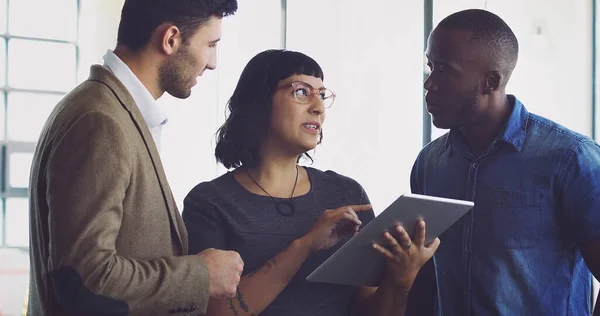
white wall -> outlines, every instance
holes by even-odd
[[[327,113],[327,118],[323,127],[324,137],[323,144],[316,150],[314,166],[323,169],[331,169],[355,179],[361,183],[370,197],[376,213],[380,212],[402,193],[409,192],[409,175],[414,159],[421,148],[422,136],[422,79],[423,33],[423,4],[419,1],[401,1],[371,0],[368,7],[381,9],[366,10],[363,1],[331,0],[288,1],[288,19],[287,48],[304,52],[314,58],[323,67],[325,75],[325,85],[335,91],[338,96],[334,105]]]
[[[82,0],[80,8],[80,19],[79,23],[80,31],[79,41],[80,47],[79,82],[86,80],[89,74],[89,69],[92,64],[103,64],[102,57],[105,53],[107,49],[114,49],[116,44],[118,24],[120,19],[120,12],[125,0]]]
[[[487,8],[504,18],[518,36],[521,48],[519,61],[507,90],[516,94],[530,111],[547,117],[585,135],[592,136],[592,27],[592,1],[540,0],[521,1],[517,0],[488,0]]]
[[[463,9],[472,8],[486,9],[497,14],[506,21],[515,33],[519,41],[520,47],[519,61],[507,88],[507,92],[516,95],[525,105],[528,110],[551,119],[571,129],[592,137],[592,85],[591,81],[592,73],[592,0],[577,1],[559,0],[462,0],[458,1],[436,0],[434,4],[434,25],[449,14]],[[433,127],[433,137],[438,136],[444,132]]]

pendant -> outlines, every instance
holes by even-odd
[[[276,208],[278,213],[283,216],[290,217],[294,215],[295,213],[295,209],[294,204],[290,201],[284,201],[280,202],[276,202]]]

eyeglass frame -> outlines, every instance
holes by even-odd
[[[285,89],[291,86],[294,90],[293,96],[295,101],[300,104],[306,104],[311,101],[301,102],[299,101],[295,93],[296,88],[295,84],[301,84],[307,86],[309,89],[309,98],[313,97],[318,94],[315,92],[320,92],[324,90],[331,92],[331,98],[332,100],[330,105],[324,108],[330,108],[335,101],[336,97],[336,93],[332,90],[324,87],[320,88],[315,88],[311,85],[303,81],[297,80],[277,87],[275,90]],[[325,100],[319,98],[323,104]],[[311,99],[306,99],[309,100]]]

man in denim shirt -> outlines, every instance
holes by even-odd
[[[442,21],[430,35],[426,52],[431,73],[425,82],[427,107],[435,126],[451,130],[426,146],[416,159],[411,176],[411,185],[413,193],[474,201],[476,207],[440,236],[441,244],[434,258],[436,278],[432,277],[434,268],[424,269],[415,283],[410,304],[428,299],[437,315],[590,315],[591,271],[600,278],[600,147],[593,140],[528,111],[518,99],[505,93],[505,87],[517,62],[518,44],[515,35],[501,18],[484,10],[467,10],[453,14]],[[600,315],[597,307],[595,315]]]

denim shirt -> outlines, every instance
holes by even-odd
[[[441,244],[434,257],[438,288],[435,312],[442,315],[589,315],[592,278],[579,249],[580,244],[600,237],[600,146],[589,138],[576,133],[552,121],[528,112],[514,96],[509,96],[513,109],[504,129],[481,156],[473,157],[460,131],[453,130],[428,144],[418,156],[411,174],[411,188],[414,193],[474,201],[474,208],[440,236]]]

